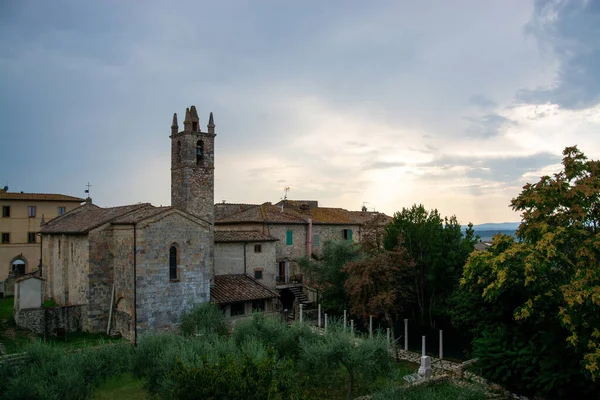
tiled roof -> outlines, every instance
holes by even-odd
[[[148,203],[140,203],[142,204],[129,205],[117,207],[105,208],[101,208],[92,204],[87,204],[76,208],[56,218],[41,226],[41,233],[85,233],[105,223],[107,223],[134,211],[144,208],[155,208]]]
[[[0,200],[17,200],[40,201],[54,201],[77,202],[81,203],[86,200],[81,198],[65,195],[59,194],[33,193],[25,193],[5,192],[4,190],[0,190]]]
[[[218,304],[224,304],[247,301],[280,297],[277,293],[263,285],[257,281],[245,275],[218,275],[214,276],[214,286],[211,290],[211,297],[214,302]]]
[[[294,212],[282,211],[280,207],[267,202],[255,207],[242,212],[237,213],[219,220],[215,223],[245,223],[249,222],[262,223],[277,223],[300,224],[305,224],[306,220]]]
[[[251,208],[258,207],[258,204],[224,203],[217,203],[214,207],[215,216],[215,220],[219,220],[230,216],[237,213],[245,211]]]
[[[253,241],[257,242],[262,241],[275,241],[279,240],[275,238],[257,231],[214,231],[214,242],[249,242]]]
[[[383,213],[378,212],[364,211],[350,211],[354,220],[359,223],[362,224],[372,221],[377,218],[379,223],[386,224],[393,221],[393,218]]]
[[[112,221],[112,223],[119,224],[129,224],[141,221],[142,220],[159,214],[167,210],[171,209],[171,207],[158,207],[150,206],[148,207],[142,208],[135,211],[127,214]]]

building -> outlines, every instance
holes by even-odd
[[[14,271],[18,274],[30,273],[38,269],[41,254],[39,233],[42,220],[48,221],[69,211],[79,206],[85,200],[81,198],[59,194],[25,193],[8,192],[8,186],[0,190],[0,206],[1,210],[0,225],[1,240],[0,245],[0,280],[5,280],[7,276]]]
[[[186,110],[183,130],[179,131],[176,113],[171,126],[171,191],[172,205],[168,207],[155,207],[147,203],[107,208],[97,207],[89,198],[84,205],[42,225],[42,269],[46,284],[45,297],[52,297],[60,306],[81,305],[81,327],[88,332],[114,331],[134,342],[145,332],[167,331],[176,328],[182,314],[198,304],[209,301],[214,255],[214,150],[215,126],[211,112],[207,132],[200,132],[198,115],[193,105]]]
[[[219,216],[215,222],[216,235],[231,235],[235,233],[240,239],[245,238],[247,244],[245,251],[238,249],[237,254],[245,254],[247,258],[256,256],[252,251],[251,231],[259,235],[276,239],[273,243],[275,248],[274,257],[272,253],[261,255],[259,265],[251,268],[263,268],[269,272],[274,270],[275,284],[273,285],[268,277],[264,282],[266,286],[279,290],[283,309],[293,309],[295,303],[306,303],[316,297],[304,285],[301,271],[298,265],[298,259],[305,257],[319,258],[322,253],[324,244],[328,241],[345,240],[359,243],[364,229],[371,220],[378,220],[383,214],[365,211],[350,211],[339,208],[319,207],[318,201],[311,200],[305,201],[284,200],[276,204],[266,203],[259,205],[219,203],[215,205],[215,214]],[[215,259],[227,259],[224,247],[217,245]],[[222,270],[223,262],[215,263],[217,275],[228,270]],[[254,269],[246,268],[245,273],[250,275]],[[385,217],[386,224],[389,217]]]
[[[256,280],[244,274],[229,274],[227,275],[215,275],[215,283],[211,295],[213,301],[223,309],[225,316],[234,320],[246,317],[257,311],[273,314],[278,311],[276,307],[278,303],[279,294],[275,291],[267,287]]]

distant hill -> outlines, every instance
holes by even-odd
[[[480,236],[480,240],[485,241],[491,241],[494,235],[499,233],[511,236],[515,236],[515,232],[520,224],[519,222],[506,222],[502,223],[489,223],[474,225],[474,229],[476,234]],[[466,226],[462,226],[464,232],[467,228]]]

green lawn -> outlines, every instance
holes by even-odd
[[[145,400],[150,398],[147,392],[143,387],[144,381],[136,379],[130,374],[125,374],[118,377],[110,378],[96,389],[93,394],[92,399],[97,400]]]

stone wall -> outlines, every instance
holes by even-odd
[[[255,270],[262,270],[263,276],[260,281],[268,287],[275,288],[276,284],[277,267],[276,254],[276,246],[273,240],[268,242],[250,242],[246,243],[240,242],[215,243],[215,274],[219,275],[230,274],[245,274],[254,278],[254,274]],[[260,252],[255,252],[255,245],[260,245]],[[244,268],[244,251],[246,263]]]
[[[14,318],[18,328],[27,329],[40,336],[55,336],[58,329],[65,329],[66,332],[73,332],[81,329],[81,324],[82,318],[85,313],[85,306],[79,305],[74,306],[65,306],[50,308],[40,308],[19,310],[15,310]]]
[[[213,239],[208,228],[174,211],[168,214],[161,214],[159,219],[147,220],[137,226],[137,273],[136,277],[137,295],[137,321],[138,337],[148,331],[172,331],[178,326],[181,315],[196,305],[210,300],[210,280],[212,268],[212,258],[210,252],[213,247]],[[169,280],[169,249],[172,245],[178,248],[178,280]]]
[[[353,242],[358,243],[360,240],[360,225],[329,225],[313,224],[312,230],[313,238],[312,253],[321,256],[323,250],[324,244],[329,241],[339,241],[344,240],[343,233],[344,229],[352,229],[353,233]],[[318,245],[315,244],[315,235],[318,235]]]

